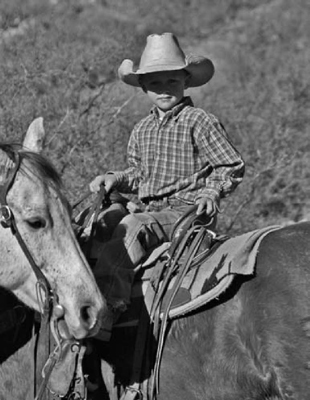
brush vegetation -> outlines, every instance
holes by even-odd
[[[233,196],[222,202],[222,213],[219,220],[219,231],[229,233],[242,232],[269,225],[300,221],[307,218],[310,212],[310,26],[309,22],[310,4],[308,0],[191,0],[152,1],[148,0],[55,1],[39,0],[0,0],[0,141],[21,141],[30,122],[42,115],[47,133],[45,152],[61,173],[68,192],[69,200],[73,202],[85,193],[89,182],[98,173],[126,167],[126,146],[133,125],[148,112],[150,106],[141,90],[128,87],[117,79],[117,68],[125,57],[138,62],[147,35],[151,33],[174,32],[187,52],[201,53],[210,57],[216,66],[216,74],[210,83],[201,88],[189,91],[196,105],[218,116],[226,128],[233,142],[243,155],[247,166],[245,179]]]

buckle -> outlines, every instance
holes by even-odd
[[[10,209],[7,205],[1,205],[0,208],[0,222],[3,227],[6,228],[11,226],[12,217],[12,213]]]

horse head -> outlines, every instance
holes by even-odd
[[[75,237],[71,222],[70,208],[63,193],[59,176],[51,164],[37,152],[42,149],[43,125],[39,119],[29,127],[24,143],[24,147],[8,144],[0,146],[0,197],[2,217],[2,223],[0,227],[0,285],[11,291],[24,303],[38,312],[42,312],[42,305],[48,293],[42,290],[42,279],[53,293],[54,306],[53,311],[55,317],[61,320],[62,334],[72,336],[78,339],[95,334],[99,328],[100,316],[104,309],[105,303],[98,288],[91,270]]]

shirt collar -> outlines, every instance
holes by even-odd
[[[177,118],[182,110],[187,106],[192,106],[193,108],[193,103],[191,98],[188,95],[181,100],[181,102],[176,105],[170,110],[165,113],[165,119],[172,118]],[[159,114],[158,110],[156,106],[153,106],[150,112],[150,113],[158,118],[159,118]]]

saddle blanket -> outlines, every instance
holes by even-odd
[[[214,245],[210,250],[208,255],[204,261],[198,266],[189,270],[182,283],[175,297],[169,312],[169,318],[174,318],[182,316],[204,305],[217,297],[228,289],[236,275],[253,275],[255,271],[255,265],[259,247],[262,240],[270,233],[281,228],[280,226],[270,226],[242,234],[238,236],[229,238],[223,242]],[[128,311],[125,312],[118,322],[115,327],[128,326],[136,325],[139,318],[139,311],[141,307],[137,305],[144,297],[144,305],[149,311],[153,304],[148,304],[145,296],[156,262],[165,260],[170,243],[165,243],[155,250],[149,258],[140,268],[144,269],[141,280],[137,280],[134,285],[132,293],[132,303]],[[176,276],[170,282],[167,293],[173,286]],[[163,304],[166,302],[164,297]]]

